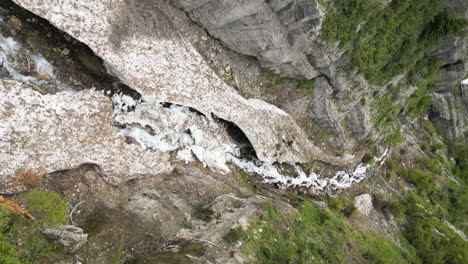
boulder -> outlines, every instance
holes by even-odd
[[[361,194],[363,195],[356,196],[355,199],[355,205],[359,213],[360,213],[367,216],[372,212],[373,208],[372,200],[372,196],[369,194]]]
[[[87,241],[88,235],[83,233],[83,231],[81,228],[71,225],[65,225],[55,228],[47,228],[43,230],[43,234],[48,238],[57,242],[63,245],[68,252],[74,252],[81,248]]]

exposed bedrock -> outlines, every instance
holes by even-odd
[[[460,81],[468,75],[467,53],[468,45],[468,35],[466,31],[459,36],[449,36],[445,38],[439,48],[430,53],[429,56],[439,60],[443,63],[437,79],[434,83],[435,89],[433,96],[433,103],[432,107],[431,118],[440,129],[444,138],[448,141],[453,141],[460,138],[465,138],[468,131],[468,124],[466,116],[468,115],[468,91],[466,81]],[[454,7],[456,16],[463,18],[467,18],[468,3],[464,1],[451,0],[448,5]]]
[[[262,66],[269,68],[287,77],[302,78],[310,79],[319,75],[315,68],[320,66],[314,58],[309,59],[307,55],[312,47],[309,43],[319,34],[324,18],[324,13],[318,3],[314,0],[274,0],[270,1],[258,0],[171,0],[177,5],[187,11],[192,19],[204,27],[209,33],[223,42],[230,48],[238,52],[256,57]]]
[[[284,77],[290,77],[302,79],[309,79],[318,77],[313,94],[313,101],[310,105],[310,110],[303,114],[315,122],[330,136],[327,141],[332,148],[337,151],[349,150],[353,148],[353,144],[347,138],[347,134],[351,133],[359,139],[365,138],[372,130],[369,122],[368,111],[359,103],[359,99],[365,96],[363,91],[367,91],[371,89],[365,80],[362,82],[358,80],[365,89],[359,92],[353,91],[349,79],[360,79],[340,59],[344,51],[339,49],[338,43],[327,43],[319,37],[325,17],[324,9],[314,0],[273,0],[269,1],[261,0],[171,0],[174,4],[180,7],[188,13],[190,18],[207,30],[209,34],[220,40],[228,47],[240,53],[256,57],[260,65],[277,73]]]
[[[150,103],[169,102],[194,108],[209,117],[212,113],[225,120],[233,122],[243,131],[253,145],[259,159],[268,162],[304,162],[314,160],[321,160],[328,163],[340,165],[350,162],[350,158],[339,158],[328,155],[311,143],[292,117],[280,109],[261,100],[245,99],[218,77],[191,44],[184,41],[170,17],[175,15],[166,7],[166,1],[128,1],[118,0],[96,1],[67,1],[15,0],[19,5],[48,20],[54,25],[89,46],[106,64],[109,71],[141,94],[144,101]]]

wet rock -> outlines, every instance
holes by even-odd
[[[359,212],[364,215],[369,216],[373,209],[372,198],[373,197],[369,194],[361,194],[363,195],[356,196],[355,199],[355,205],[358,211]]]
[[[81,248],[87,241],[88,235],[83,233],[83,231],[81,228],[71,225],[63,225],[65,226],[60,226],[56,228],[47,228],[43,230],[43,234],[50,239],[55,241],[63,245],[68,252],[74,252]]]

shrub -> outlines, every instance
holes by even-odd
[[[395,132],[389,135],[387,135],[383,141],[384,146],[385,145],[392,146],[396,146],[401,143],[402,143],[404,139],[400,129],[397,129]]]
[[[231,244],[244,239],[246,236],[245,232],[241,227],[237,227],[232,229],[222,238],[228,243]]]
[[[362,161],[365,163],[372,165],[376,164],[375,163],[375,156],[372,154],[367,154],[369,153],[365,154]]]

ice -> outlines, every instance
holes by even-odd
[[[42,56],[40,55],[33,55],[32,58],[34,61],[36,65],[36,72],[40,74],[41,75],[45,75],[49,76],[53,78],[55,77],[54,72],[53,66]]]
[[[251,158],[240,158],[240,146],[230,138],[226,128],[213,119],[192,111],[187,107],[175,105],[166,108],[161,104],[153,104],[136,101],[125,95],[114,95],[112,99],[116,108],[114,111],[115,119],[119,124],[126,126],[122,131],[123,135],[132,138],[144,148],[156,149],[165,152],[176,151],[176,158],[186,163],[192,162],[196,159],[212,170],[222,173],[230,172],[229,164],[232,164],[250,174],[255,174],[260,176],[268,183],[282,184],[287,186],[300,187],[314,187],[320,191],[326,188],[339,189],[345,189],[365,179],[369,170],[372,166],[364,163],[358,164],[353,172],[339,171],[331,178],[326,178],[314,172],[306,174],[299,165],[293,165],[296,177],[282,174],[276,165]],[[382,161],[388,152],[387,148],[381,157],[375,160]],[[135,106],[135,111],[127,112],[128,106]]]

